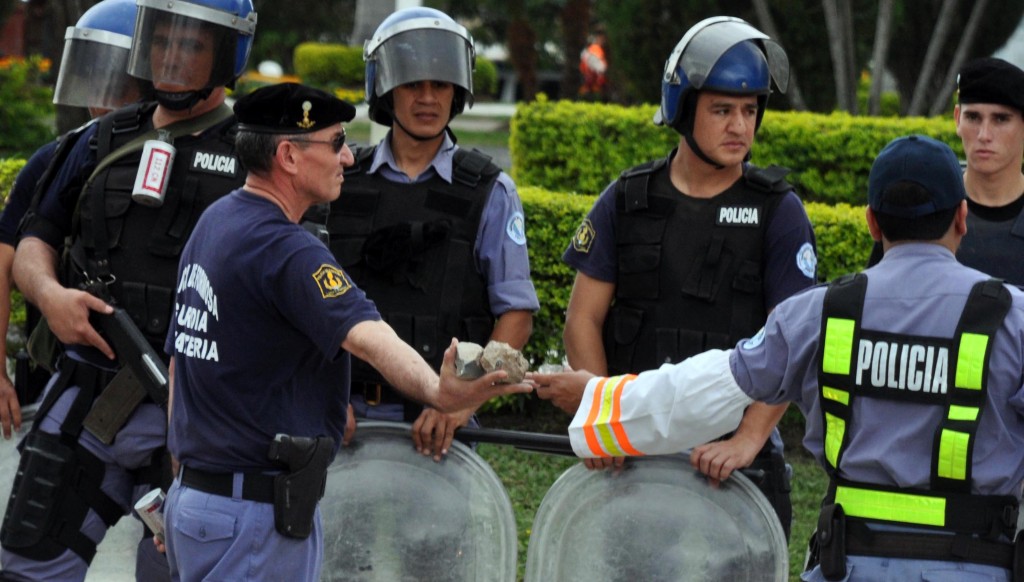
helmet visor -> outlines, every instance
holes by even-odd
[[[450,31],[441,29],[413,29],[394,35],[380,44],[368,58],[376,62],[376,76],[375,91],[378,96],[383,96],[399,85],[426,80],[448,82],[467,91],[467,100],[471,99],[472,91],[473,49],[471,41]]]
[[[185,2],[166,3],[157,8],[151,0],[140,0],[135,38],[129,61],[128,74],[152,81],[160,90],[185,91],[224,86],[234,79],[234,64],[240,29],[237,23],[248,23],[246,19],[237,19],[226,13]],[[166,6],[172,7],[176,12],[165,11]]]
[[[789,63],[785,51],[765,34],[741,20],[728,18],[708,19],[702,28],[699,24],[678,43],[666,64],[665,73],[665,81],[672,81],[680,66],[686,73],[690,85],[698,91],[702,88],[709,74],[723,54],[738,43],[749,40],[757,41],[764,48],[770,74],[780,92],[785,93],[788,88],[789,72]]]
[[[66,40],[59,73],[55,88],[53,102],[60,105],[109,109],[115,109],[140,98],[139,81],[129,76],[126,71],[131,43],[131,37],[102,30],[73,27],[69,27],[65,35]]]

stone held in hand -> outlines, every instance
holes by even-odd
[[[519,383],[523,381],[529,368],[529,363],[519,350],[514,349],[507,343],[494,341],[490,341],[484,349],[479,361],[482,368],[487,372],[503,370],[507,373],[507,377],[500,383]]]
[[[482,346],[471,342],[459,342],[457,346],[457,350],[455,358],[456,376],[460,379],[467,380],[472,380],[483,376],[486,372],[481,366],[479,360],[484,350]]]

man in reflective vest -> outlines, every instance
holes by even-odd
[[[804,442],[832,479],[815,538],[818,563],[803,575],[804,580],[905,580],[940,571],[950,579],[1010,580],[1014,559],[1017,501],[1024,474],[1024,293],[957,262],[954,253],[966,231],[966,196],[956,155],[945,145],[922,135],[894,139],[877,157],[870,173],[867,219],[871,234],[886,247],[882,262],[862,273],[805,291],[779,304],[759,333],[730,350],[705,352],[677,364],[640,374],[601,378],[581,372],[534,376],[539,395],[576,414],[568,430],[575,451],[582,457],[671,453],[687,449],[736,426],[745,408],[754,401],[796,403],[808,420]]]

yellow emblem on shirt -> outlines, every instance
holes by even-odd
[[[590,220],[585,218],[574,235],[572,241],[572,245],[575,250],[582,253],[589,253],[594,240],[596,236],[596,232]]]
[[[323,264],[312,276],[316,282],[324,299],[333,298],[341,296],[351,289],[352,285],[345,274],[340,268],[327,264]]]

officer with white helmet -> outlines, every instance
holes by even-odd
[[[578,271],[567,310],[564,342],[571,367],[603,375],[650,369],[678,361],[712,347],[726,348],[755,332],[778,302],[815,283],[815,244],[813,230],[799,199],[784,178],[788,170],[774,166],[761,169],[748,163],[773,83],[784,92],[788,82],[788,61],[782,47],[738,17],[714,17],[696,24],[684,35],[665,62],[660,105],[653,121],[680,133],[679,145],[665,157],[625,171],[604,191],[578,229],[562,259]],[[733,437],[696,448],[690,460],[714,480],[727,479],[732,471],[752,464],[765,471],[761,486],[778,513],[788,535],[791,512],[787,469],[782,456],[782,441],[774,427],[786,408],[754,405]],[[586,461],[593,468],[622,463],[620,459]]]
[[[755,401],[797,403],[807,420],[804,444],[831,477],[812,545],[812,568],[803,574],[803,580],[1021,580],[1021,543],[1013,544],[1024,463],[1024,292],[957,262],[955,252],[966,231],[967,202],[958,159],[949,146],[925,136],[908,136],[891,141],[876,158],[869,177],[867,223],[873,237],[886,247],[882,261],[867,270],[803,292],[777,305],[760,332],[729,350],[709,350],[677,364],[635,375],[595,378],[585,373],[536,376],[539,395],[576,414],[569,431],[574,450],[583,457],[605,456],[624,449],[635,454],[660,454],[683,450],[737,424],[746,406]]]
[[[532,331],[532,314],[540,307],[530,276],[523,208],[511,178],[482,153],[458,148],[448,122],[473,103],[474,43],[468,31],[444,13],[424,6],[399,10],[384,20],[365,44],[366,94],[371,120],[391,128],[386,137],[375,147],[355,148],[355,164],[346,170],[344,193],[331,205],[329,225],[332,252],[399,334],[437,369],[449,337],[482,344],[494,339],[521,350]],[[402,397],[371,367],[358,361],[353,364],[352,401],[357,418],[414,422],[413,438],[419,451],[447,449],[456,428],[472,422],[473,409],[445,415]]]
[[[25,226],[15,257],[14,276],[25,297],[40,308],[65,353],[42,400],[35,423],[25,441],[18,473],[1,535],[4,576],[14,579],[82,579],[107,529],[130,511],[134,501],[150,488],[169,485],[170,465],[166,452],[166,392],[159,355],[171,316],[178,257],[199,215],[210,203],[243,183],[244,177],[233,151],[233,112],[224,104],[225,90],[244,70],[257,21],[250,0],[137,1],[138,14],[126,65],[129,76],[151,83],[156,101],[133,104],[111,112],[83,132],[38,203],[37,209]],[[62,78],[58,93],[72,95],[81,84],[74,76]],[[111,347],[117,332],[131,341]],[[140,563],[136,576],[150,579]],[[153,550],[153,542],[144,539],[140,547]],[[165,559],[156,562],[167,576]]]

